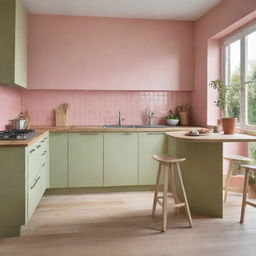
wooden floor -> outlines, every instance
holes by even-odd
[[[161,221],[159,208],[157,217],[152,220],[151,211],[153,192],[127,192],[121,193],[74,195],[47,196],[43,198],[27,226],[23,229],[21,237],[0,239],[0,256],[7,256],[83,256],[127,256],[161,256],[165,255],[172,256],[223,256],[239,256],[256,255],[256,209],[248,206],[246,210],[246,217],[244,225],[239,223],[241,195],[233,194],[228,198],[228,202],[224,204],[225,214],[224,219],[217,219],[194,215],[194,229],[188,228],[188,224],[183,214],[177,217],[170,208],[168,220],[168,228],[166,233],[159,232]]]

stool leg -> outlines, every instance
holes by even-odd
[[[246,205],[247,193],[248,184],[249,176],[250,169],[245,169],[245,177],[244,181],[243,194],[242,204],[241,211],[240,223],[243,223],[244,222],[245,210]]]
[[[161,164],[159,164],[157,176],[155,191],[154,196],[153,205],[152,212],[152,216],[155,217],[156,208],[157,202],[157,198],[159,190],[160,184],[161,168]]]
[[[163,203],[162,220],[162,231],[165,232],[167,227],[167,213],[168,213],[167,209],[167,205],[168,189],[168,179],[169,165],[164,165],[163,183]]]
[[[176,180],[176,174],[174,170],[173,164],[170,164],[171,172],[171,181],[172,191],[174,198],[175,203],[176,205],[179,201],[177,195]],[[175,212],[177,216],[179,213],[179,208],[176,208],[175,206]]]
[[[193,225],[190,211],[188,203],[186,194],[184,186],[182,177],[180,169],[179,163],[176,163],[176,167],[178,174],[179,180],[181,185],[181,189],[183,194],[185,203],[185,207],[189,222],[191,229],[193,226]]]
[[[224,198],[224,202],[226,202],[228,193],[229,183],[230,185],[230,180],[234,167],[235,164],[234,163],[232,160],[230,160],[229,167],[225,183],[225,191]]]

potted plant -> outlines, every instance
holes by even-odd
[[[170,115],[166,116],[165,119],[167,124],[171,126],[175,126],[178,125],[179,121],[180,121],[178,116],[173,114],[173,113],[172,111],[168,111],[170,112]]]
[[[213,81],[209,84],[212,88],[217,90],[218,94],[216,102],[217,107],[220,109],[222,116],[221,120],[224,133],[225,134],[234,134],[237,122],[237,118],[233,116],[235,114],[233,110],[238,108],[237,107],[237,102],[233,100],[235,94],[239,93],[240,88],[239,85],[235,84],[236,85],[226,86],[224,83],[221,79],[218,79]],[[229,109],[229,111],[226,110]]]

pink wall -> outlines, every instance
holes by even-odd
[[[194,76],[194,23],[185,21],[175,21],[132,19],[104,18],[69,16],[29,15],[29,26],[28,85],[30,89],[63,89],[70,90],[74,89],[99,90],[193,90]]]
[[[70,104],[69,119],[68,121],[69,125],[92,125],[117,124],[118,116],[118,111],[121,111],[125,118],[124,124],[145,124],[146,122],[145,118],[146,108],[150,108],[159,117],[153,118],[152,123],[156,124],[164,122],[163,117],[168,114],[169,109],[173,110],[178,105],[191,103],[191,92],[172,92],[160,91],[156,92],[148,91],[105,91],[53,90],[27,90],[22,92],[22,110],[28,110],[32,116],[32,125],[54,125],[54,110],[58,105],[66,102]]]
[[[0,86],[0,130],[6,129],[5,128],[5,126],[9,123],[8,120],[12,119],[17,117],[20,112],[21,106],[20,90],[6,86]]]
[[[194,121],[198,124],[204,125],[209,124],[215,124],[218,112],[210,101],[213,99],[208,95],[209,87],[208,85],[211,80],[219,78],[221,76],[220,71],[220,66],[215,64],[220,62],[220,43],[218,47],[218,41],[213,42],[212,40],[218,39],[232,32],[239,27],[256,17],[256,0],[224,0],[195,23],[195,84],[193,96]]]

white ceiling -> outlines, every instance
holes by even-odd
[[[223,0],[23,0],[29,13],[38,14],[74,15],[79,16],[90,16],[107,17],[130,18],[164,19],[175,20],[196,20],[206,13]]]

